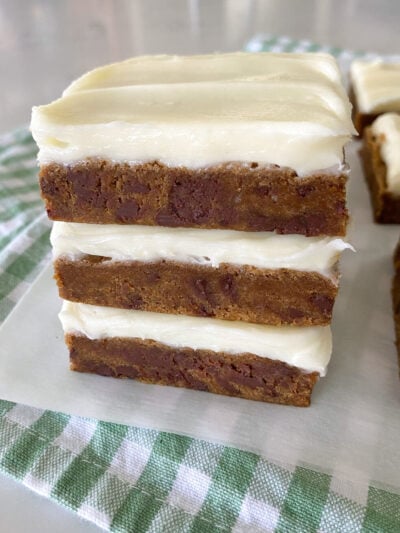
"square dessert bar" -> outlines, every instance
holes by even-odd
[[[343,160],[343,147],[353,131],[350,115],[350,105],[341,85],[340,74],[334,59],[324,54],[255,54],[238,53],[195,57],[160,56],[137,58],[100,68],[88,73],[67,88],[62,98],[48,105],[32,109],[32,131],[39,146],[40,185],[50,219],[82,223],[111,224],[131,224],[247,231],[274,231],[285,234],[345,236],[348,217],[345,192],[348,170]]]
[[[400,62],[396,63],[388,63],[381,60],[369,61],[365,61],[357,60],[352,63],[350,71],[350,79],[351,83],[350,92],[350,98],[353,104],[353,118],[354,124],[359,134],[362,134],[365,127],[368,126],[380,115],[387,112],[400,112]]]
[[[60,315],[73,370],[117,377],[128,377],[149,383],[178,386],[256,400],[302,406],[308,405],[314,384],[326,371],[332,349],[330,326],[332,311],[339,284],[338,257],[349,246],[344,240],[348,219],[346,204],[347,165],[343,158],[343,147],[352,135],[351,108],[334,58],[323,54],[259,54],[235,53],[188,57],[168,56],[140,57],[96,69],[71,84],[58,101],[32,109],[32,132],[39,146],[40,184],[48,215],[54,222],[51,238],[56,281],[64,304]]]
[[[212,230],[131,225],[104,225],[55,222],[51,236],[56,277],[61,297],[67,300],[97,305],[164,313],[200,316],[278,326],[288,324],[301,326],[330,324],[339,282],[337,263],[340,253],[350,246],[340,238],[324,237],[306,237],[302,235],[280,235],[270,232],[242,232],[230,230]]]
[[[386,113],[377,118],[370,126],[365,128],[363,138],[363,144],[360,152],[363,164],[365,177],[369,188],[375,222],[400,224],[400,115],[392,113]]]
[[[70,353],[71,368],[78,371],[95,373],[106,376],[133,378],[148,383],[182,387],[256,400],[300,406],[309,406],[312,389],[320,375],[325,375],[332,349],[330,326],[301,327],[289,326],[277,327],[214,319],[145,312],[103,307],[65,301],[60,316]]]

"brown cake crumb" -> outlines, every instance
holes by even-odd
[[[85,255],[79,261],[61,257],[55,261],[55,276],[61,297],[67,300],[89,304],[164,313],[210,317],[228,320],[236,320],[277,326],[290,324],[295,326],[326,325],[331,321],[333,307],[338,288],[336,275],[336,282],[316,272],[299,271],[287,269],[262,269],[257,267],[222,264],[216,269],[210,266],[169,261],[145,262],[132,261],[126,262],[108,261],[103,257]]]
[[[285,363],[245,353],[236,355],[223,352],[215,352],[208,350],[195,350],[188,348],[175,348],[150,340],[119,338],[109,338],[98,340],[90,340],[86,336],[66,334],[66,342],[70,350],[70,364],[72,370],[122,378],[130,378],[153,384],[181,387],[253,400],[305,407],[309,406],[312,389],[319,377],[317,372],[306,373]]]
[[[168,167],[158,162],[133,165],[96,159],[90,159],[73,165],[62,165],[54,163],[42,166],[40,172],[40,184],[48,215],[51,219],[73,222],[105,224],[133,224],[214,229],[229,229],[247,231],[275,231],[282,234],[345,236],[348,217],[346,206],[346,174],[316,173],[308,177],[298,177],[294,170],[275,166],[245,165],[238,163],[229,163],[196,170],[180,167]]]

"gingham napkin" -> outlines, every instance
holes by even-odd
[[[140,428],[101,422],[33,408],[0,400],[0,470],[37,492],[52,499],[107,530],[119,532],[270,532],[400,532],[400,496],[373,486],[372,482],[355,484],[306,468],[273,463],[255,454],[187,437]],[[37,184],[36,148],[26,128],[0,138],[0,320],[4,320],[49,259],[49,223],[44,215]],[[298,42],[285,38],[254,39],[248,47],[253,50],[316,51],[319,47],[305,41]],[[350,59],[351,52],[325,48],[324,50]]]

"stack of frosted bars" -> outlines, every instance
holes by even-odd
[[[70,369],[116,377],[127,377],[153,384],[176,386],[256,400],[307,407],[314,384],[325,372],[332,350],[330,326],[339,277],[337,264],[340,253],[348,246],[344,240],[348,218],[346,206],[347,167],[343,159],[343,148],[353,132],[350,108],[334,58],[321,54],[233,54],[185,57],[167,56],[141,57],[93,70],[70,85],[58,101],[33,109],[32,132],[39,146],[40,184],[48,215],[54,222],[52,236],[55,276],[64,303],[60,316],[70,354]]]

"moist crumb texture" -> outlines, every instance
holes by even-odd
[[[47,164],[40,168],[40,184],[49,219],[73,222],[108,224],[133,224],[252,231],[275,231],[281,234],[302,234],[308,236],[345,236],[348,217],[346,206],[346,174],[337,175],[316,173],[308,177],[298,177],[295,171],[283,168],[231,163],[198,170],[166,166],[157,162],[134,165],[91,159],[73,165]]]
[[[310,396],[314,385],[320,376],[317,372],[305,373],[299,369],[282,362],[247,354],[232,355],[228,353],[205,350],[195,350],[188,348],[175,348],[150,340],[119,338],[111,338],[92,340],[82,335],[66,334],[66,341],[70,351],[70,365],[72,370],[122,378],[130,378],[153,384],[182,387],[253,400],[307,407],[310,403]]]
[[[180,263],[171,261],[147,262],[112,262],[100,257],[87,255],[78,260],[62,258],[55,261],[55,275],[61,297],[67,300],[96,305],[155,312],[210,317],[273,325],[326,325],[330,323],[338,285],[322,274],[284,269],[268,270],[250,266],[239,266],[223,264],[216,268],[195,264]]]
[[[380,149],[380,140],[373,135],[370,126],[364,130],[363,143],[360,153],[364,170],[364,174],[369,188],[370,196],[373,212],[374,220],[379,223],[388,224],[400,224],[400,196],[394,195],[387,190],[386,173],[386,166],[382,159]]]

